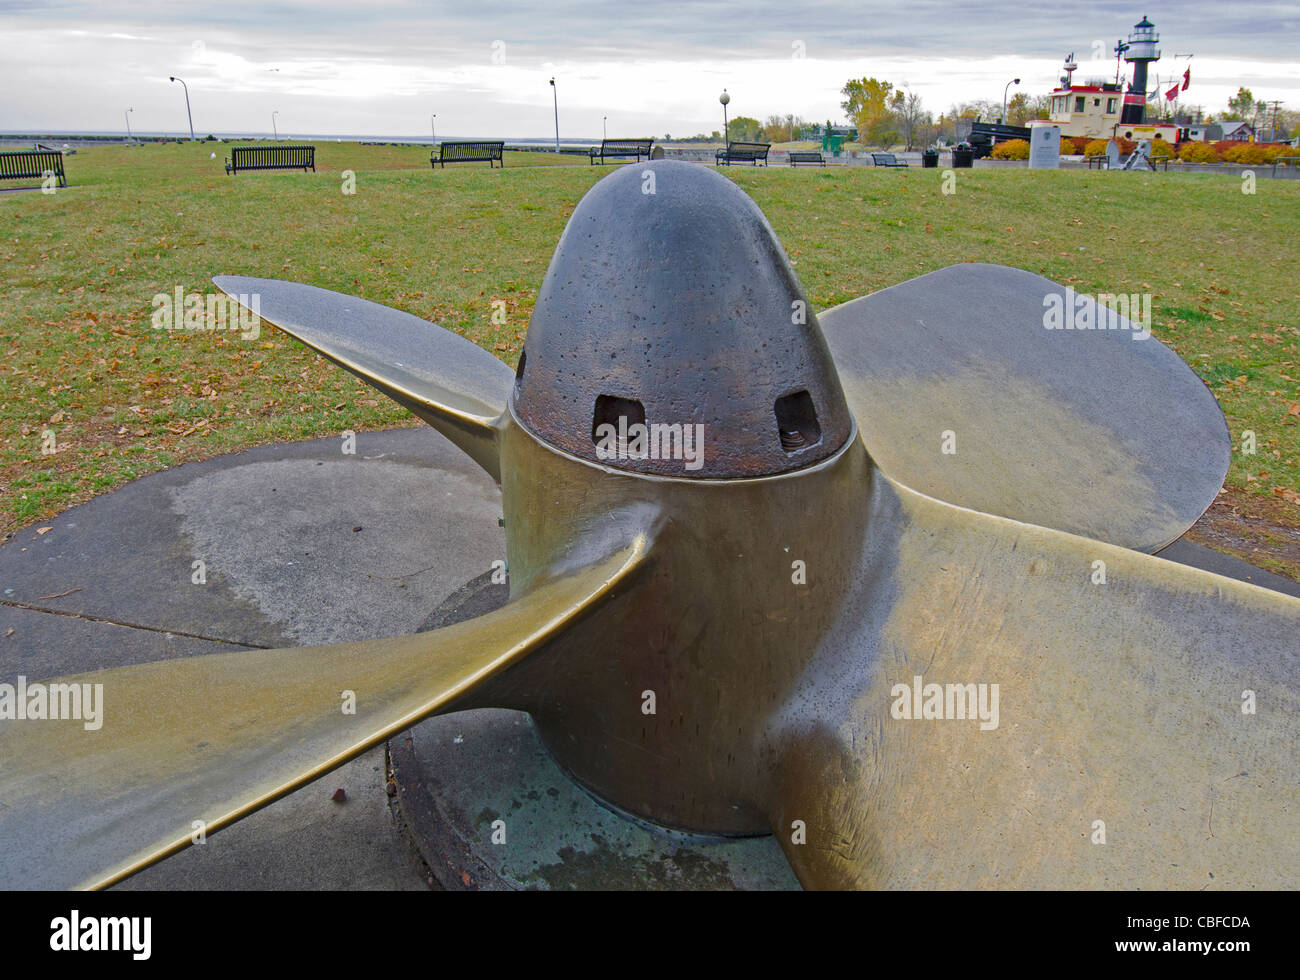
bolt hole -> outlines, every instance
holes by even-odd
[[[821,431],[814,405],[808,392],[804,390],[777,399],[775,403],[775,412],[782,449],[788,454],[793,454],[819,444],[821,440]]]
[[[626,441],[623,437],[632,426],[638,423],[644,425],[646,416],[642,401],[601,394],[597,397],[594,410],[591,437],[593,443],[599,445],[602,441],[598,433],[602,425],[611,425],[616,432],[620,432],[619,449],[626,450]],[[622,418],[627,420],[621,428],[619,423]]]

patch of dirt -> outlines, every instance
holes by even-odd
[[[1207,511],[1185,535],[1189,540],[1228,554],[1300,583],[1300,506],[1283,498],[1272,499],[1247,493],[1234,488],[1226,488],[1216,499]]]

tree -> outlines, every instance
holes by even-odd
[[[1007,107],[1007,124],[1017,126],[1024,126],[1031,120],[1049,118],[1051,113],[1050,96],[1042,95],[1032,96],[1024,92],[1017,92],[1009,101]]]
[[[1030,96],[1024,92],[1018,92],[1011,97],[1007,105],[1007,114],[1006,121],[1009,125],[1018,126],[1024,126],[1029,119],[1035,118],[1030,105]]]
[[[844,100],[841,105],[846,114],[857,128],[864,143],[882,143],[891,129],[891,100],[895,91],[891,83],[873,78],[863,78],[848,81],[842,89]]]
[[[915,143],[923,141],[928,143],[928,128],[932,126],[930,113],[924,109],[920,95],[908,90],[896,90],[890,100],[890,107],[899,136],[904,143],[906,151],[911,151]]]
[[[790,136],[789,116],[773,114],[768,116],[764,124],[765,138],[772,142],[789,142]]]
[[[1243,87],[1239,87],[1237,94],[1228,100],[1228,111],[1220,115],[1223,121],[1236,121],[1247,120],[1253,117],[1255,113],[1255,100],[1251,91]]]
[[[727,132],[731,142],[750,142],[758,140],[763,127],[759,120],[749,117],[737,116],[729,120]]]

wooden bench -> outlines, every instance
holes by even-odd
[[[504,141],[456,141],[440,143],[437,152],[431,154],[431,167],[445,166],[447,162],[488,162],[491,170],[494,161],[499,162],[504,169],[503,153],[504,149]]]
[[[225,167],[228,176],[242,171],[252,171],[286,169],[315,170],[314,161],[314,145],[298,145],[278,146],[232,147],[230,157],[226,158]]]
[[[599,148],[593,146],[589,151],[589,163],[593,165],[599,156],[603,166],[605,157],[634,157],[639,162],[642,156],[650,158],[653,138],[649,139],[639,139],[603,140]]]
[[[821,166],[825,166],[825,161],[822,155],[819,151],[790,151],[789,156],[789,166],[796,166],[800,163],[811,164],[816,164]]]
[[[771,143],[741,142],[733,142],[728,144],[726,148],[716,151],[715,158],[716,164],[729,165],[733,162],[750,162],[756,166],[761,161],[765,167]]]
[[[899,162],[893,153],[873,152],[871,155],[874,167],[900,167],[905,168],[910,165],[906,162]]]
[[[31,150],[29,151],[12,151],[0,152],[0,179],[44,179],[47,174],[57,176],[61,187],[67,187],[61,151]]]

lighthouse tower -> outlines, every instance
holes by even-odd
[[[1148,65],[1161,57],[1157,45],[1159,39],[1151,22],[1145,17],[1135,26],[1127,42],[1117,46],[1125,61],[1133,64],[1133,79],[1125,96],[1121,119],[1121,124],[1140,124],[1144,122],[1148,76]]]

